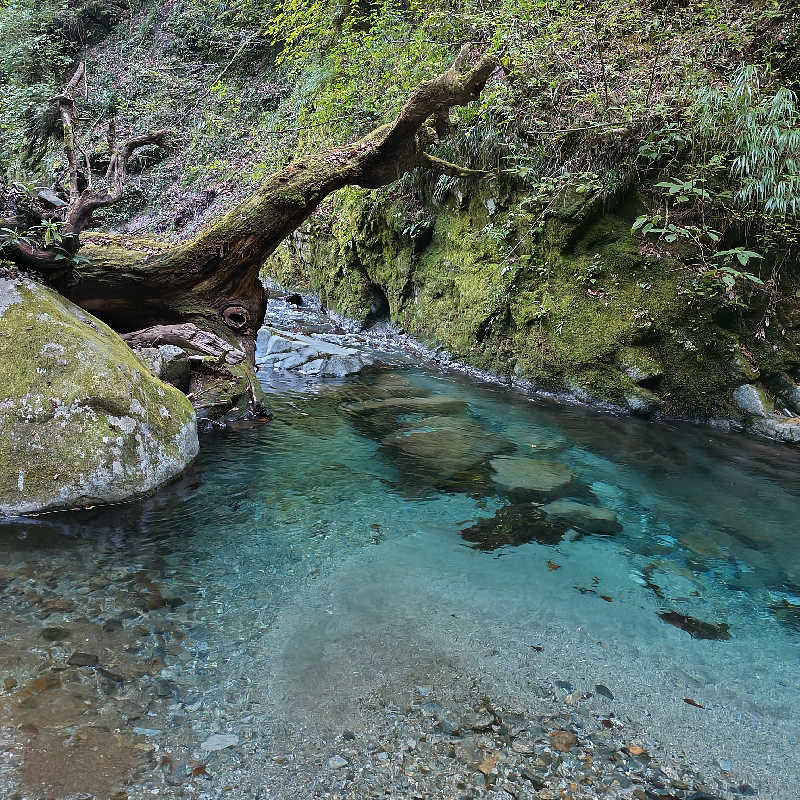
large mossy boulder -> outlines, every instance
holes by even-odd
[[[0,516],[122,501],[151,491],[178,475],[198,453],[196,415],[185,394],[155,378],[119,336],[106,325],[50,289],[23,277],[0,277]]]

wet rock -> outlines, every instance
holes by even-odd
[[[347,766],[349,762],[343,757],[340,755],[334,755],[328,759],[327,764],[328,768],[335,770],[341,769]]]
[[[659,617],[664,621],[689,633],[694,638],[700,639],[721,640],[727,640],[731,638],[728,623],[710,623],[674,611],[659,613]]]
[[[568,491],[574,481],[570,469],[561,463],[525,458],[503,456],[492,459],[490,465],[493,471],[492,480],[506,494],[528,500],[545,500],[562,495]]]
[[[412,413],[433,414],[450,414],[464,412],[467,406],[466,401],[460,398],[441,395],[429,396],[390,397],[382,399],[368,400],[346,405],[344,409],[347,413],[361,415],[380,414],[388,411],[394,414]]]
[[[783,417],[772,416],[762,419],[756,419],[750,427],[751,431],[763,436],[792,444],[796,444],[800,443],[800,417]]]
[[[436,483],[450,478],[477,465],[493,454],[511,449],[513,445],[468,420],[438,416],[425,419],[383,439],[382,447],[393,456],[402,460],[404,466],[412,472]]]
[[[611,700],[614,700],[614,695],[608,687],[602,684],[596,684],[595,689],[596,693],[605,697]]]
[[[68,666],[84,667],[98,665],[98,656],[81,652],[74,652],[67,661]]]
[[[758,417],[768,417],[772,410],[772,404],[763,389],[752,384],[742,384],[734,390],[732,396],[734,401],[739,407],[743,411],[747,414]]]
[[[64,613],[72,611],[74,608],[74,602],[68,598],[53,598],[42,601],[42,609],[50,613]]]
[[[487,551],[491,551],[503,546],[516,546],[532,541],[550,545],[558,543],[567,529],[568,525],[547,517],[538,506],[531,503],[522,503],[501,507],[492,518],[480,520],[473,525],[461,531],[461,536],[466,540],[473,543],[473,548]]]
[[[239,739],[238,735],[228,734],[213,734],[206,739],[200,746],[202,750],[209,752],[214,752],[238,745]]]
[[[61,679],[56,673],[49,673],[40,676],[27,683],[18,693],[18,698],[22,699],[38,695],[61,686]]]
[[[622,528],[613,511],[602,507],[589,505],[569,500],[557,500],[542,507],[542,511],[555,519],[564,520],[578,529],[592,533],[605,534],[613,534],[619,532]]]
[[[42,628],[41,635],[46,641],[55,642],[61,641],[70,637],[71,633],[66,629],[61,627],[51,626],[51,627]]]
[[[293,370],[304,374],[331,377],[342,377],[359,373],[365,368],[375,363],[374,357],[368,353],[351,347],[345,347],[315,336],[309,336],[264,328],[259,335],[258,352],[263,353],[258,364],[280,370]]]
[[[561,730],[550,734],[552,746],[556,750],[560,752],[568,752],[573,749],[577,742],[576,736],[570,732],[565,730]]]
[[[654,393],[643,387],[638,386],[628,391],[624,394],[624,401],[627,408],[634,414],[640,416],[648,416],[656,412],[661,408],[662,402],[660,398]]]

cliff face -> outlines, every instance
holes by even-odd
[[[431,197],[417,212],[403,199],[350,190],[287,241],[265,266],[265,274],[284,286],[315,291],[330,309],[367,324],[383,314],[429,345],[444,345],[456,359],[502,376],[524,380],[543,390],[570,393],[584,401],[608,403],[641,415],[659,411],[669,415],[749,421],[776,406],[794,416],[800,407],[787,388],[800,378],[800,311],[790,300],[766,311],[764,299],[753,293],[749,308],[735,309],[705,295],[696,271],[630,231],[643,205],[635,185],[606,200],[568,192],[545,214],[535,211],[525,191],[486,182],[455,192],[439,203]],[[752,383],[764,399],[764,408],[743,408],[737,388]],[[791,298],[797,276],[787,275],[781,292]]]

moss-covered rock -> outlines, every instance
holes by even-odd
[[[749,418],[732,397],[737,386],[780,373],[800,373],[800,315],[794,302],[781,309],[778,323],[759,331],[762,314],[736,313],[734,325],[721,326],[717,305],[693,291],[697,270],[631,234],[631,225],[642,210],[636,189],[623,188],[606,201],[568,192],[542,211],[520,186],[505,185],[500,182],[462,186],[448,198],[414,198],[350,189],[339,194],[268,261],[264,271],[284,286],[316,290],[330,309],[367,323],[376,308],[375,298],[383,298],[392,319],[427,345],[443,345],[455,359],[542,390],[569,393],[586,402],[610,405],[644,416],[656,412],[683,417],[729,419],[746,424]]]
[[[198,452],[196,420],[191,404],[181,392],[155,378],[114,330],[48,288],[22,277],[0,278],[0,477],[0,516],[120,501],[151,491],[179,474]]]

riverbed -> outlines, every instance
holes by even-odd
[[[117,506],[0,523],[0,591],[5,612],[0,641],[4,759],[0,772],[1,796],[262,798],[331,797],[641,797],[759,797],[793,800],[798,796],[800,737],[800,454],[792,448],[707,429],[617,416],[529,397],[452,371],[427,367],[386,339],[373,369],[336,381],[262,369],[274,416],[271,423],[207,432],[197,462],[181,479],[152,498]],[[284,308],[278,321],[287,329],[347,338],[320,316]],[[577,770],[597,770],[604,757],[612,771],[580,783]],[[567,749],[557,747],[562,732],[576,739]]]

